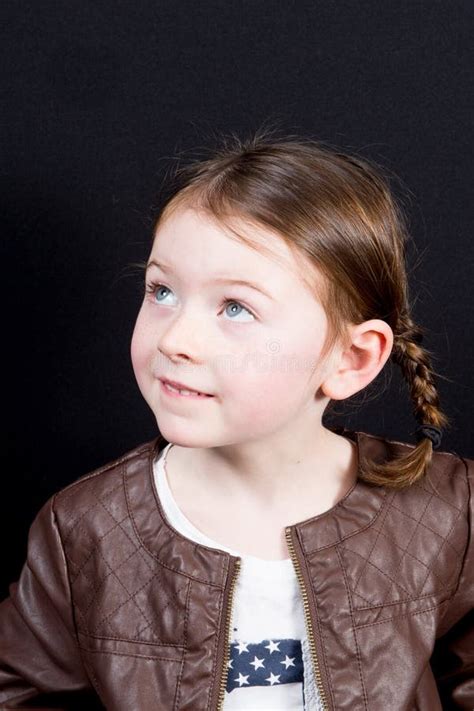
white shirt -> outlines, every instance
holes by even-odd
[[[302,599],[294,567],[291,558],[280,560],[267,560],[240,553],[208,537],[193,525],[180,510],[170,489],[166,471],[166,455],[173,444],[169,443],[160,453],[154,463],[155,483],[166,518],[177,531],[192,541],[225,551],[241,558],[241,567],[236,583],[233,601],[227,684],[224,703],[224,711],[237,710],[253,711],[264,709],[275,711],[319,711],[323,708],[314,678],[306,632]]]

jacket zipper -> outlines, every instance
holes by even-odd
[[[316,682],[319,690],[323,709],[328,709],[327,698],[322,681],[320,668],[317,656],[312,624],[309,609],[309,600],[298,558],[297,558],[291,533],[291,527],[285,527],[285,533],[289,550],[296,572],[302,595],[303,601],[304,611],[307,629]]]
[[[222,711],[225,695],[225,690],[227,681],[230,641],[230,630],[232,614],[232,607],[236,581],[241,568],[241,558],[239,557],[235,559],[235,566],[230,585],[230,591],[228,599],[228,603],[226,613],[224,650],[223,655],[223,659],[217,707],[217,711]]]

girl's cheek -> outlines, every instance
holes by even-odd
[[[139,321],[137,321],[132,336],[130,350],[131,359],[133,368],[136,374],[144,368],[147,358],[147,353],[146,340],[144,336],[144,331]]]

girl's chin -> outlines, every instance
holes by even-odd
[[[216,446],[215,441],[209,438],[209,433],[203,433],[193,432],[183,424],[182,426],[168,426],[160,416],[157,420],[158,428],[161,434],[168,442],[181,447],[198,448],[204,448]]]

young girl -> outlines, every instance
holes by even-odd
[[[423,329],[412,321],[405,267],[406,225],[381,168],[312,140],[289,136],[279,139],[257,133],[252,139],[227,141],[208,158],[186,165],[159,215],[146,268],[146,288],[130,347],[133,367],[142,394],[156,418],[159,435],[73,483],[48,499],[30,528],[26,566],[0,607],[0,708],[104,708],[120,711],[213,711],[223,709],[369,709],[373,711],[429,711],[474,708],[474,666],[472,500],[474,461],[440,449],[441,431],[449,422],[440,408],[428,351],[421,346]],[[391,359],[399,365],[408,387],[417,424],[413,444],[322,423],[332,404],[364,390]]]

